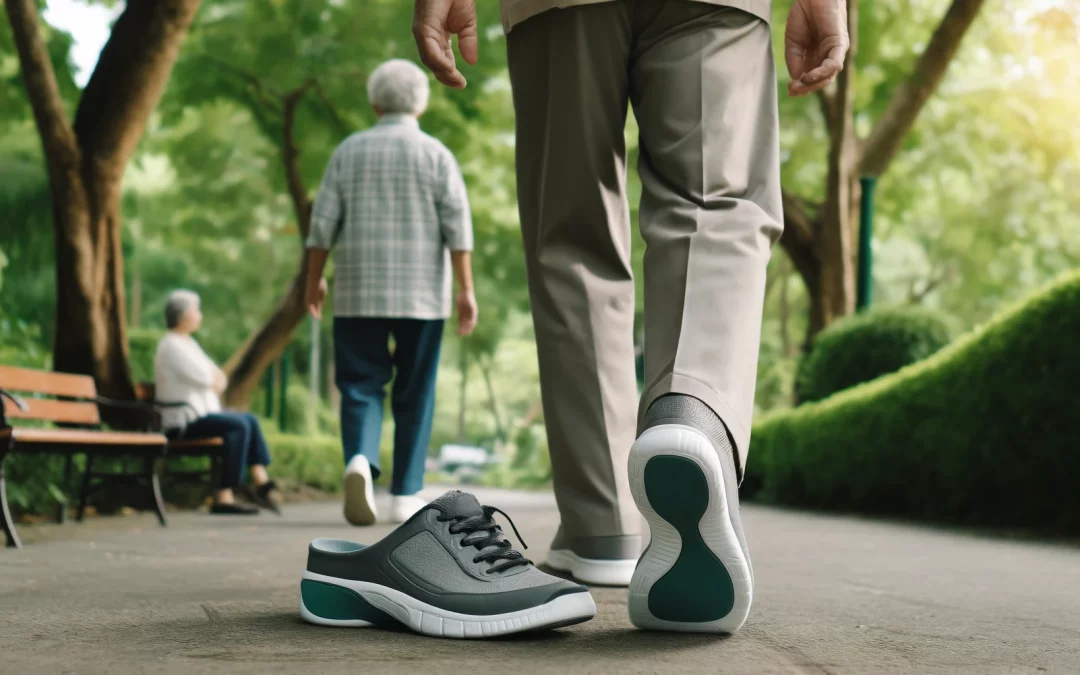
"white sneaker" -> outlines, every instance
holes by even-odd
[[[391,505],[390,522],[397,524],[405,522],[419,511],[427,506],[428,502],[417,495],[410,495],[406,496],[393,496]]]
[[[373,488],[373,480],[369,462],[363,455],[357,454],[350,461],[346,469],[344,477],[344,516],[351,525],[364,526],[375,524],[377,517]]]
[[[571,575],[577,581],[588,584],[625,587],[629,586],[641,549],[641,535],[572,538],[565,536],[561,525],[552,543],[546,564],[551,569]]]

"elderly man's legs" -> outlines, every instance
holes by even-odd
[[[738,517],[737,482],[749,440],[766,263],[781,226],[776,98],[768,25],[739,10],[674,0],[651,3],[616,2],[549,11],[516,28],[507,39],[518,120],[518,184],[551,452],[563,527],[555,545],[637,531],[621,497],[627,493],[622,464],[634,433],[625,409],[635,394],[631,334],[632,292],[623,173],[622,129],[627,98],[632,100],[640,128],[642,195],[641,224],[646,242],[646,389],[636,415],[643,435],[629,464],[634,495],[646,516],[657,514],[645,493],[647,464],[655,493],[680,498],[679,486],[701,486],[702,511],[675,526],[662,519],[653,526],[652,559],[662,551],[658,528],[677,543],[704,527],[720,493],[734,500],[724,508],[733,521],[723,529],[739,552],[730,575],[721,566],[706,575],[686,575],[694,561],[670,575],[682,543],[669,550],[665,568],[639,570],[630,598],[645,597],[657,579],[679,582],[667,591],[687,606],[695,593],[707,598],[703,612],[685,617],[666,614],[653,626],[711,630],[730,626],[715,615],[723,601],[715,592],[735,577],[735,590],[748,610],[750,575]],[[703,469],[688,468],[677,461],[648,462],[655,456],[678,455],[683,438],[702,443]]]
[[[393,372],[389,348],[390,320],[377,318],[335,317],[334,325],[335,381],[341,395],[340,421],[346,470],[344,479],[345,517],[353,525],[370,525],[375,523],[377,516],[372,482],[380,475],[380,445],[386,384],[390,382]]]
[[[626,472],[628,451],[634,440],[637,398],[633,349],[634,287],[630,263],[630,222],[625,192],[625,150],[623,136],[628,102],[628,61],[633,40],[626,3],[616,2],[548,11],[517,26],[508,36],[508,55],[517,119],[517,172],[519,204],[541,374],[541,387],[556,496],[562,521],[549,564],[573,572],[581,581],[627,584],[641,545],[641,519],[631,499]]]
[[[395,425],[393,474],[390,493],[395,496],[392,517],[396,521],[404,521],[427,503],[414,495],[422,489],[434,413],[436,383],[444,321],[432,320],[398,319],[394,321],[392,332],[395,344],[393,362],[396,370],[391,397],[391,403]]]

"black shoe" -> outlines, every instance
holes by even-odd
[[[270,511],[280,516],[281,512],[280,508],[277,502],[280,500],[280,492],[275,482],[272,480],[265,484],[253,487],[245,485],[242,489],[245,496],[257,506]]]
[[[225,503],[213,503],[210,509],[210,514],[221,515],[257,515],[259,511],[258,508],[236,503],[223,504]]]
[[[479,638],[571,625],[592,619],[597,609],[586,587],[542,573],[506,540],[493,516],[499,509],[480,505],[474,496],[454,490],[435,500],[381,540],[370,546],[337,539],[316,539],[310,543],[307,567],[301,583],[301,617],[312,624],[352,627],[405,626],[421,634],[438,637]]]

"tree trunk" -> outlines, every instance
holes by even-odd
[[[281,298],[269,319],[249,337],[227,362],[224,369],[229,377],[229,384],[224,397],[227,405],[237,408],[247,408],[266,368],[281,355],[307,311],[305,304],[305,289],[308,263],[303,246],[310,230],[313,203],[303,182],[299,167],[299,154],[294,135],[296,108],[302,97],[315,83],[307,82],[282,97],[282,142],[281,155],[289,192],[293,205],[301,241],[300,264],[286,294]]]
[[[810,302],[806,348],[814,335],[833,321],[854,311],[858,242],[858,212],[861,196],[859,175],[880,176],[887,168],[928,100],[938,88],[952,59],[985,0],[953,0],[949,8],[906,81],[898,88],[864,143],[855,135],[853,102],[858,28],[858,0],[848,0],[849,26],[852,43],[844,68],[831,90],[818,93],[820,108],[830,139],[825,199],[818,205],[784,191],[785,230],[781,242],[805,284]]]
[[[467,441],[466,434],[467,390],[468,378],[468,354],[463,343],[459,341],[459,364],[461,376],[461,381],[459,395],[458,428],[458,443],[463,444]]]
[[[252,397],[259,387],[265,369],[279,358],[290,341],[294,331],[306,314],[304,303],[304,289],[307,271],[306,259],[290,284],[288,292],[280,299],[269,319],[253,333],[225,364],[224,369],[229,377],[229,385],[225,395],[225,404],[235,408],[245,408],[249,406]]]
[[[780,286],[778,302],[779,326],[782,353],[786,358],[794,355],[791,338],[790,326],[789,273],[788,265],[786,263],[782,266],[779,280]]]
[[[489,402],[496,425],[496,435],[500,442],[504,443],[508,440],[506,432],[499,409],[498,400],[492,383],[490,361],[486,363],[481,359],[478,363],[482,373],[489,398]]]
[[[17,48],[23,80],[41,139],[49,173],[55,235],[58,302],[54,359],[55,370],[93,375],[101,395],[125,399],[134,398],[127,358],[126,316],[120,231],[120,200],[123,172],[166,85],[181,44],[201,0],[164,0],[128,4],[118,18],[79,103],[73,124],[67,118],[49,56],[38,26],[38,8],[35,0],[4,0]],[[124,420],[104,411],[106,421],[123,424]]]

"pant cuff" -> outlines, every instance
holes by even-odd
[[[647,410],[655,400],[667,394],[682,394],[692,396],[700,400],[710,407],[722,420],[734,440],[737,458],[740,463],[739,472],[744,472],[750,437],[750,427],[721,396],[712,388],[696,378],[674,373],[665,377],[651,387],[642,395],[638,415],[638,423],[639,435]]]

